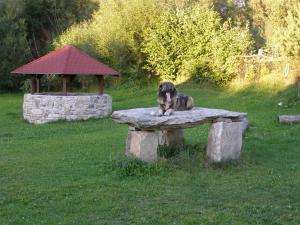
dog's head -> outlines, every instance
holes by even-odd
[[[167,100],[168,101],[170,101],[172,97],[173,98],[177,93],[177,91],[174,84],[170,82],[165,82],[160,84],[158,92],[158,96]]]

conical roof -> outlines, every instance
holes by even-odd
[[[111,68],[99,61],[95,59],[71,45],[67,45],[62,48],[52,52],[18,68],[10,73],[25,74],[68,74],[99,75],[104,75],[119,76],[120,74],[115,70]]]

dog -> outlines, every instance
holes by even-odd
[[[170,82],[164,82],[159,85],[157,103],[158,101],[159,106],[160,110],[159,108],[158,116],[169,116],[175,111],[180,111],[189,110],[193,108],[194,101],[192,97],[190,96],[186,96],[182,94],[177,93],[177,91],[174,84]]]

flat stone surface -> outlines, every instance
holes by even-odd
[[[160,116],[152,115],[158,112],[158,107],[153,108],[139,108],[124,110],[114,111],[111,116],[114,121],[118,123],[128,124],[133,127],[143,130],[158,130],[184,128],[189,128],[194,127],[201,124],[212,122],[231,121],[238,122],[243,121],[247,114],[248,113],[234,112],[221,109],[215,109],[195,107],[191,110],[183,111],[178,111],[174,112],[171,116]]]

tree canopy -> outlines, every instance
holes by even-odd
[[[300,18],[300,7],[297,0],[247,0],[134,0],[130,1],[120,0],[2,0],[0,4],[0,42],[1,48],[0,59],[2,63],[0,67],[0,91],[18,89],[20,80],[13,80],[8,73],[14,68],[33,59],[45,54],[50,50],[61,47],[66,44],[72,44],[114,67],[121,72],[126,81],[144,81],[154,78],[165,80],[192,79],[196,81],[209,81],[221,86],[231,81],[239,72],[239,56],[253,53],[262,47],[269,55],[291,59],[298,59],[300,52]]]

